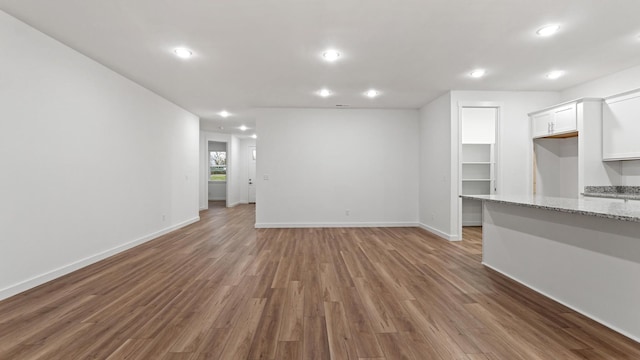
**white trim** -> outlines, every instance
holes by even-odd
[[[209,198],[208,201],[226,201],[226,198]]]
[[[586,312],[575,307],[552,296],[516,278],[511,276],[504,272],[492,266],[487,264],[483,260],[482,264],[488,268],[536,292],[561,304],[568,308],[589,318],[637,342],[640,342],[640,337],[637,337],[606,322]]]
[[[332,228],[355,227],[418,227],[418,223],[413,222],[345,222],[343,223],[255,223],[255,228]]]
[[[461,241],[462,239],[457,236],[458,235],[452,234],[448,234],[432,227],[422,223],[418,223],[418,227],[448,241]]]
[[[238,202],[230,203],[228,203],[226,207],[229,208],[231,208],[244,203],[240,202],[239,200]]]
[[[637,97],[640,96],[637,92],[640,92],[640,88],[639,88],[627,91],[617,94],[606,97],[603,99],[608,103],[613,103],[624,100]]]
[[[0,301],[50,281],[75,271],[119,253],[159,237],[168,233],[196,222],[200,220],[198,216],[139,238],[127,243],[115,247],[74,262],[15,284],[0,290]]]
[[[591,101],[596,102],[602,102],[603,100],[604,99],[600,98],[585,97],[567,101],[532,112],[531,112],[527,114],[530,118],[533,114],[534,115],[555,109],[555,108],[567,105],[574,103],[577,104],[583,102],[587,102]]]
[[[203,211],[208,210],[208,207],[203,207],[199,208],[199,211]]]

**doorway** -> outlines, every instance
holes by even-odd
[[[226,202],[227,198],[227,168],[228,162],[227,143],[225,142],[208,141],[208,179],[207,183],[208,201],[211,202]]]
[[[497,176],[499,154],[498,149],[498,142],[500,105],[483,104],[464,104],[459,107],[459,137],[460,141],[459,152],[459,195],[492,195],[498,191]],[[475,227],[482,226],[482,202],[478,200],[464,199],[459,199],[459,210],[458,214],[459,234],[463,233],[463,227]]]
[[[248,157],[248,203],[256,203],[256,187],[255,183],[256,169],[256,161],[257,155],[256,150],[256,146],[249,146]]]

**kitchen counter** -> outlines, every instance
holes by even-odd
[[[607,198],[612,199],[633,200],[640,200],[640,195],[636,194],[613,193],[582,193],[580,194],[586,197]]]
[[[640,200],[640,187],[636,186],[585,186],[585,191],[582,195],[589,197],[611,198],[615,199],[634,200]]]
[[[640,208],[640,202],[634,201],[625,202],[618,199],[586,198],[579,199],[533,196],[480,195],[461,198],[482,200],[483,208],[482,224],[483,228],[482,260],[484,265],[493,269],[635,340],[640,342],[640,313],[637,309],[640,302]]]
[[[607,201],[607,199],[591,199],[587,198],[579,199],[521,195],[523,196],[499,195],[461,195],[461,198],[481,200],[549,210],[582,215],[594,216],[625,221],[640,222],[640,202],[622,202],[615,200]]]

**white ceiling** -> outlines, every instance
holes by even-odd
[[[634,0],[243,0],[0,0],[1,9],[202,117],[204,127],[232,131],[242,123],[254,126],[251,109],[257,107],[334,107],[337,103],[366,108],[419,108],[447,90],[560,90],[640,63],[640,1]],[[543,38],[534,35],[537,28],[549,23],[558,23],[563,27],[555,37]],[[320,54],[327,48],[340,49],[343,57],[336,63],[325,63]],[[172,55],[172,48],[185,45],[196,53],[188,62]],[[545,78],[545,73],[555,69],[566,70],[566,76],[553,82]],[[468,78],[468,72],[477,67],[486,68],[487,76],[481,79]],[[372,86],[383,93],[372,101],[361,93]],[[324,100],[313,93],[324,86],[336,94]],[[235,115],[224,120],[215,114],[225,108]]]

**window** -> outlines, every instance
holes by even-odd
[[[226,151],[210,151],[210,181],[219,181],[223,182],[226,181],[227,173],[227,166]]]

